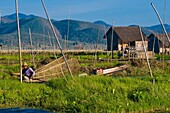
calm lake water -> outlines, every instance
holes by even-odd
[[[43,110],[32,109],[28,109],[14,108],[10,108],[6,109],[0,109],[0,113],[53,113],[51,112],[50,112]]]
[[[0,109],[0,113],[53,113],[48,111],[42,110],[32,109],[28,109],[14,108],[10,108],[6,109]],[[168,112],[151,112],[154,113],[170,113],[170,111]]]

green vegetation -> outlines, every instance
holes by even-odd
[[[105,46],[105,39],[103,39],[104,34],[108,28],[108,26],[95,24],[95,23],[86,22],[73,20],[69,20],[69,27],[68,24],[68,20],[62,20],[60,21],[52,20],[53,25],[57,35],[59,37],[61,44],[61,45],[64,49],[66,45],[65,39],[67,39],[67,46],[71,49],[75,48],[79,48],[80,49],[85,47],[94,48],[95,43],[96,45],[96,40],[98,40],[98,42],[97,43],[103,46]],[[53,34],[47,19],[40,17],[36,16],[30,17],[26,15],[22,14],[19,15],[24,15],[24,17],[20,19],[21,37],[22,45],[23,43],[26,49],[30,48],[30,41],[28,29],[31,28],[32,40],[35,49],[49,49],[53,48],[53,46],[50,48],[51,45],[49,39],[49,35],[51,39],[51,42],[56,42]],[[11,21],[11,16],[7,16],[3,19],[7,21],[5,22],[4,23],[2,18],[2,23],[3,23],[0,28],[0,44],[7,48],[13,46],[17,47],[17,36],[16,31],[17,31],[16,27],[16,23],[14,18],[13,17]],[[69,28],[69,35],[68,33],[68,26]],[[69,36],[67,37],[68,34]],[[100,47],[102,46],[97,46]]]
[[[14,61],[17,61],[17,57],[15,54],[8,57],[4,54],[0,56],[1,62],[0,65],[0,69],[2,73],[0,75],[0,107],[3,108],[15,107],[28,108],[38,108],[58,112],[122,112],[148,112],[157,110],[166,111],[169,109],[170,103],[170,63],[165,62],[163,70],[163,64],[155,61],[151,61],[151,65],[152,67],[155,80],[155,85],[152,84],[152,78],[149,77],[149,75],[146,62],[142,60],[128,62],[126,63],[132,65],[124,72],[120,72],[114,75],[114,77],[100,76],[92,75],[94,76],[86,76],[80,77],[75,75],[75,80],[68,76],[67,81],[63,78],[54,79],[49,81],[45,83],[38,84],[38,83],[21,83],[15,78],[11,77],[9,72],[18,72],[19,65]],[[79,61],[83,63],[82,67],[89,67],[87,64],[92,61],[92,56],[88,55],[71,55],[74,57],[79,57]],[[53,58],[53,54],[46,54],[45,59],[43,53],[36,55],[38,56],[34,58],[39,62],[48,58]],[[30,61],[32,57],[28,54],[24,54],[22,59]],[[100,62],[103,66],[102,67],[109,66],[109,64],[104,64],[103,65],[101,61],[97,61],[96,65],[100,65]],[[110,66],[112,66],[118,65],[120,62],[116,61],[118,63],[110,63]],[[103,59],[105,55],[102,53],[98,55]],[[123,75],[128,77],[119,77]],[[8,59],[10,59],[8,66]],[[3,62],[6,61],[6,64]]]
[[[155,57],[159,60],[164,60],[162,59],[166,60],[170,60],[170,56],[165,54],[166,55],[155,55]]]

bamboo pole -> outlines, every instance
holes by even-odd
[[[130,62],[130,41],[129,43],[128,50],[129,48],[128,53],[128,59]]]
[[[18,39],[18,43],[19,49],[18,47],[19,51],[19,55],[20,67],[20,81],[22,84],[22,59],[21,48],[21,44],[20,31],[19,21],[18,10],[18,0],[15,0],[16,14],[17,28]]]
[[[153,8],[161,24],[163,30],[165,34],[167,39],[168,39],[169,43],[170,43],[170,39],[168,35],[164,25],[160,17],[158,12],[152,2],[151,5]]]
[[[65,34],[64,39],[64,44],[65,44],[64,48],[66,51],[67,47],[67,36]]]
[[[152,50],[154,54],[155,48],[155,43],[156,37],[154,35],[153,47]]]
[[[53,46],[53,53],[56,60],[56,59],[58,64],[60,64],[60,62],[58,60],[56,54],[55,54],[55,42],[54,42],[54,38],[53,38],[53,45],[52,45],[52,43],[50,43],[51,47]],[[60,65],[60,69],[63,76],[67,82],[67,79],[63,71],[63,69],[62,66]],[[49,39],[50,39],[50,36],[49,36]],[[51,42],[51,40],[50,41]],[[53,45],[54,45],[54,46]]]
[[[99,27],[98,34],[96,42],[95,53],[94,66],[96,66],[98,55],[97,57],[98,53],[98,49],[97,51],[98,47],[98,43],[100,34],[100,29]]]
[[[124,59],[125,57],[124,51],[125,51],[123,44],[124,45],[123,41],[122,40],[122,54]]]
[[[31,29],[29,27],[29,34],[30,38],[31,50],[32,57],[34,68],[36,67],[34,58],[33,49],[33,45],[32,38]]]
[[[1,19],[2,21],[1,17],[2,19],[1,15],[2,15],[0,10],[0,28],[1,26]]]
[[[166,10],[166,0],[164,0],[164,9],[163,22],[165,23]]]
[[[108,61],[109,56],[108,53],[109,53],[108,50],[108,39],[107,34],[106,25],[104,28],[105,32],[106,44],[106,60]]]
[[[52,30],[57,42],[59,48],[61,52],[65,62],[68,70],[72,78],[73,77],[74,78],[71,71],[66,58],[64,54],[63,50],[61,46],[58,38],[53,25],[48,14],[46,7],[44,3],[44,0],[41,0],[44,10],[50,25]]]
[[[113,43],[114,45],[113,40],[113,36],[114,30],[113,32],[114,28],[112,25],[112,31],[111,44],[111,55],[113,60]]]
[[[166,0],[164,0],[164,12],[163,19],[163,23],[165,23],[166,10]],[[164,62],[165,60],[164,55],[167,53],[163,52],[163,70],[164,68]],[[164,45],[165,43],[165,39],[163,37],[163,45],[164,49],[166,49]]]
[[[67,32],[67,36],[66,39],[67,37],[66,42],[66,51],[68,48],[68,43],[70,32],[69,34],[70,30],[70,1],[69,4],[69,11],[68,24]]]
[[[49,49],[51,49],[52,45],[51,39],[48,31],[48,36],[50,47]]]
[[[154,36],[153,48],[152,49],[153,55],[153,59],[154,61],[154,57],[155,51],[154,53],[155,49],[155,45],[156,37]]]
[[[46,47],[45,49],[46,45],[45,41],[46,35],[47,34],[43,34],[43,48],[42,46],[43,53],[43,57],[45,60],[46,56]],[[43,33],[45,33],[44,27],[43,29]]]
[[[141,27],[139,27],[140,33],[142,40],[142,44],[145,54],[145,55],[147,62],[148,67],[150,72],[150,75],[153,79],[153,76],[151,68],[148,57],[146,47],[144,41],[143,35],[141,29]],[[154,81],[153,82],[154,84]]]

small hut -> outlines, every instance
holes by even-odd
[[[148,40],[148,50],[150,51],[154,51],[155,53],[159,53],[164,51],[165,53],[169,53],[170,51],[169,46],[170,48],[170,44],[165,34],[159,34],[153,33],[149,35],[148,38],[149,42]],[[170,34],[167,35],[170,37]]]
[[[143,51],[142,39],[139,27],[137,26],[133,26],[129,27],[111,27],[108,31],[104,36],[103,38],[107,39],[107,49],[108,51],[115,50],[119,50],[119,51],[124,49],[124,48],[128,47],[133,50],[142,51]],[[148,43],[146,35],[142,32],[143,36],[145,41],[144,42],[146,46],[147,49]]]

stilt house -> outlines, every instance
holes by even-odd
[[[132,50],[139,51],[144,51],[142,43],[142,39],[139,27],[135,26],[131,27],[111,27],[104,36],[103,39],[104,37],[107,41],[107,49],[108,51],[115,50],[120,50],[118,51],[122,50],[127,47]],[[142,33],[144,40],[144,42],[147,50],[148,47],[148,43],[147,38],[143,32]]]
[[[170,51],[169,46],[170,48],[170,44],[165,34],[159,34],[153,33],[149,35],[148,38],[149,42],[148,40],[148,50],[150,51],[154,51],[155,53],[159,53],[164,51],[165,53],[169,53]],[[167,35],[170,37],[170,34]]]

